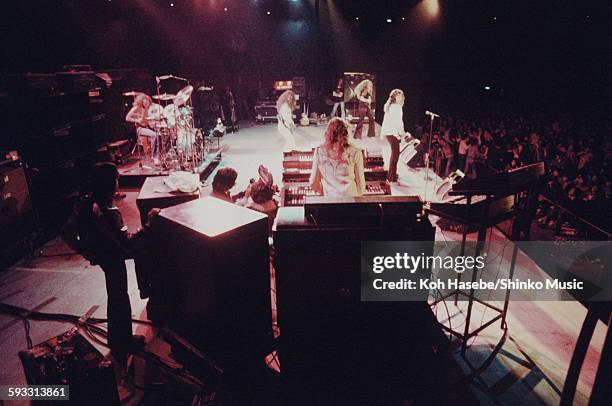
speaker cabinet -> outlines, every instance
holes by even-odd
[[[0,167],[0,231],[0,269],[11,264],[27,253],[30,248],[30,239],[33,232],[36,228],[36,220],[32,206],[31,198],[24,168],[21,164],[16,163]]]
[[[211,197],[203,198],[163,209],[151,232],[153,240],[151,254],[158,274],[152,299],[157,302],[163,301],[168,307],[168,325],[186,337],[199,348],[216,355],[218,360],[233,363],[241,363],[241,357],[266,355],[260,352],[271,337],[271,313],[268,235],[268,220],[267,215]]]
[[[0,227],[7,227],[17,222],[25,216],[29,216],[32,211],[32,207],[28,185],[25,173],[23,166],[10,167],[0,168]]]
[[[381,230],[381,222],[364,221],[358,216],[354,216],[351,223],[328,225],[321,221],[313,222],[306,221],[304,207],[282,207],[278,212],[274,237],[276,254],[274,265],[275,269],[278,321],[281,333],[281,346],[280,357],[282,373],[291,377],[296,376],[315,382],[321,382],[321,376],[340,376],[353,373],[366,375],[376,371],[368,366],[370,361],[380,367],[383,361],[369,358],[374,348],[385,348],[385,344],[402,338],[407,346],[417,335],[410,336],[410,330],[426,331],[426,327],[434,324],[426,304],[418,302],[361,302],[361,241],[430,241],[433,250],[434,229],[426,218],[418,218],[414,216],[396,217],[386,222],[389,226]]]

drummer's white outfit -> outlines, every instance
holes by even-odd
[[[296,146],[295,136],[293,132],[295,125],[293,121],[293,114],[291,109],[287,103],[283,103],[280,108],[278,112],[278,130],[285,140],[284,152],[295,150]]]

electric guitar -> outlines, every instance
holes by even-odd
[[[310,121],[308,117],[308,109],[305,104],[304,106],[304,110],[301,115],[300,124],[303,126],[308,126],[310,123]]]

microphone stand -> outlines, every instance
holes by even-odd
[[[433,134],[433,124],[434,120],[437,115],[426,110],[426,114],[430,116],[430,129],[428,143],[427,159],[426,166],[426,178],[424,194],[424,199],[427,203],[428,200],[427,195],[428,188],[428,184],[430,179],[429,175],[429,171],[431,152],[431,146]]]

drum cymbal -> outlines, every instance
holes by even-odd
[[[194,89],[192,85],[187,85],[187,86],[183,88],[177,93],[176,98],[174,102],[177,106],[179,106],[186,103],[189,99]]]
[[[173,94],[164,93],[162,94],[152,96],[153,99],[165,101],[174,100],[177,96]]]

